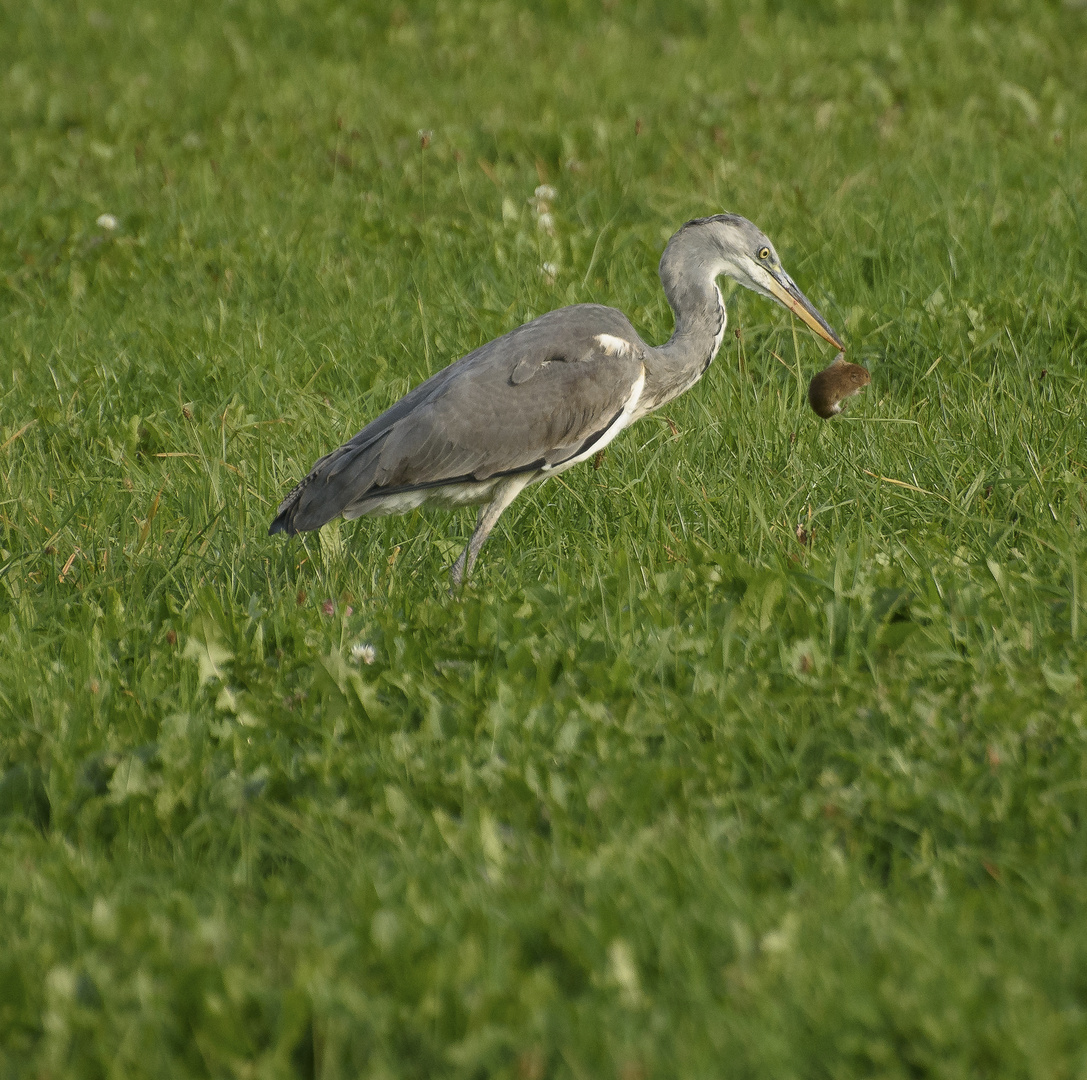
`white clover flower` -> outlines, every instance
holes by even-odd
[[[353,660],[356,664],[361,663],[368,665],[374,664],[376,657],[376,647],[368,643],[357,642],[351,646],[351,655]]]
[[[556,188],[547,184],[542,184],[536,187],[533,197],[528,200],[537,215],[537,224],[540,229],[554,236],[554,220],[551,210],[551,202],[557,198],[558,192]]]
[[[117,229],[119,225],[118,219],[114,216],[108,213],[103,213],[96,218],[96,223],[99,227],[108,231],[112,231]]]
[[[554,283],[558,273],[558,269],[557,265],[551,262],[545,262],[540,266],[540,270],[550,284]]]

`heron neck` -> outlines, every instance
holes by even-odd
[[[666,253],[661,265],[661,278],[665,293],[674,314],[675,328],[672,337],[655,351],[657,361],[647,373],[644,395],[656,408],[682,393],[698,380],[712,361],[720,346],[726,323],[725,308],[712,270],[697,276],[681,276],[673,273]]]

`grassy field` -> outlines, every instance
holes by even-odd
[[[0,1077],[649,1078],[1087,1077],[1087,10],[1077,4],[799,2],[394,4],[3,1],[0,25]],[[653,342],[672,331],[655,267],[666,239],[685,219],[723,209],[753,218],[874,380],[845,419],[823,424],[806,407],[806,382],[831,353],[777,306],[736,292],[725,347],[698,387],[612,444],[599,471],[585,465],[525,494],[502,519],[463,598],[448,598],[446,570],[471,530],[470,511],[359,521],[288,542],[265,534],[277,503],[310,464],[430,372],[532,316],[573,301],[613,303]],[[530,201],[541,182],[557,188],[549,230]]]

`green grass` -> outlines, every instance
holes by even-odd
[[[1051,3],[714,3],[411,5],[6,2],[0,6],[0,1077],[617,1077],[1080,1077],[1087,1075],[1087,376],[1087,11]],[[691,215],[740,211],[769,232],[790,271],[874,378],[847,418],[825,425],[808,411],[803,392],[829,352],[776,306],[736,292],[725,347],[699,386],[613,444],[598,472],[586,465],[524,495],[502,519],[463,598],[448,598],[446,570],[472,528],[469,512],[359,521],[290,542],[264,535],[279,499],[313,462],[427,374],[534,315],[572,301],[615,303],[652,342],[672,329],[654,269],[667,236]],[[556,186],[554,236],[538,228],[530,198],[541,181]]]

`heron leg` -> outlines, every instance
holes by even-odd
[[[518,474],[504,479],[495,488],[490,501],[481,508],[478,514],[475,530],[468,544],[451,569],[451,577],[454,588],[459,588],[470,576],[481,548],[503,512],[514,500],[532,478],[533,474]]]

